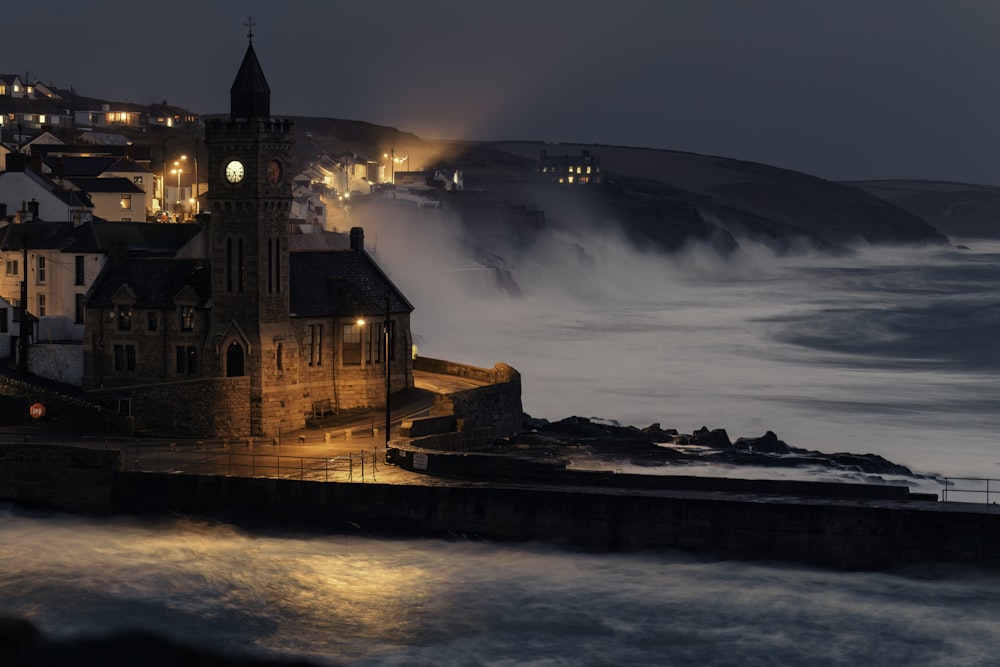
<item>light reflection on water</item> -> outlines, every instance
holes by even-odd
[[[307,657],[322,662],[381,665],[446,664],[522,665],[702,664],[713,665],[889,665],[992,664],[1000,643],[1000,580],[992,576],[925,576],[835,572],[790,566],[700,559],[676,553],[582,554],[533,545],[512,546],[463,541],[391,540],[341,536],[249,534],[231,527],[178,520],[145,525],[133,521],[23,516],[6,511],[0,518],[0,612],[30,617],[47,632],[59,636],[103,633],[126,628],[150,629],[184,641],[236,652]]]

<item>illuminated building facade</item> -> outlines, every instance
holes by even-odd
[[[570,155],[566,154],[555,156],[548,155],[546,150],[541,150],[538,170],[547,175],[554,181],[564,184],[571,184],[581,185],[602,183],[602,177],[599,157],[591,154],[589,150],[583,150],[580,155]]]

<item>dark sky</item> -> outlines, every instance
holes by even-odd
[[[413,1],[246,0],[236,3],[175,1],[163,3],[89,2],[21,3],[5,14],[0,51],[0,72],[25,74],[93,96],[147,103],[164,99],[204,114],[228,111],[228,90],[244,52],[247,14],[256,20],[254,44],[272,89],[272,113],[354,119],[389,125],[429,138],[525,139],[670,148],[754,160],[831,178],[923,178],[1000,184],[1000,86],[995,75],[1000,58],[1000,3],[995,0],[535,0]]]

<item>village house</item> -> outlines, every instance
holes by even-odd
[[[114,251],[86,297],[83,384],[90,398],[116,406],[127,405],[139,423],[151,428],[202,435],[260,436],[303,427],[308,417],[332,411],[385,404],[387,390],[397,391],[413,386],[410,321],[412,306],[365,251],[363,230],[354,229],[344,247],[324,247],[299,244],[292,233],[293,135],[291,122],[270,116],[270,90],[250,42],[231,91],[230,117],[205,122],[208,191],[203,198],[208,216],[206,256],[148,257]]]
[[[50,365],[27,364],[27,370],[39,376],[79,385],[82,381],[84,324],[85,296],[106,263],[108,254],[120,249],[147,257],[170,257],[204,253],[205,244],[197,238],[202,229],[197,225],[154,225],[143,223],[123,223],[92,220],[79,224],[64,221],[50,222],[39,220],[29,211],[17,211],[12,222],[0,222],[0,296],[14,308],[24,303],[32,326],[33,343],[43,347],[58,343],[77,343],[60,350],[46,349],[44,356],[52,360]],[[41,350],[33,346],[28,361],[34,361]],[[57,367],[76,369],[70,375]]]
[[[575,184],[580,185],[601,183],[603,179],[600,166],[600,158],[587,150],[583,150],[580,155],[548,155],[547,150],[541,150],[538,171],[547,174],[553,180],[563,184]]]

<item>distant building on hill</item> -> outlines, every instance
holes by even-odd
[[[580,155],[569,155],[549,156],[544,148],[540,154],[539,171],[550,176],[551,179],[563,184],[596,184],[602,182],[602,177],[599,157],[591,154],[589,150],[583,150]]]

